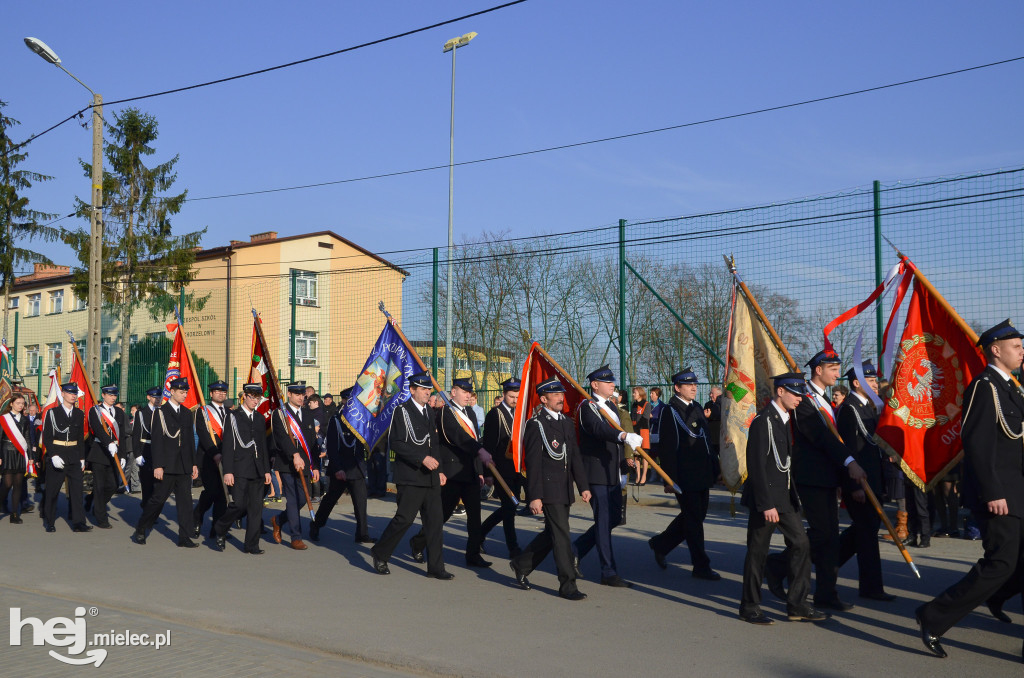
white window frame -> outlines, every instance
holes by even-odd
[[[101,364],[105,366],[109,365],[111,361],[110,359],[111,353],[111,338],[101,338]]]
[[[29,294],[27,298],[28,304],[28,311],[25,317],[36,317],[40,315],[41,305],[41,293]]]
[[[295,294],[296,298],[295,303],[299,305],[318,306],[318,285],[317,272],[292,269],[292,273],[295,278]],[[291,294],[291,280],[289,280],[289,297]]]
[[[28,345],[25,347],[26,353],[26,363],[28,367],[28,371],[27,374],[32,375],[38,374],[40,367],[40,360],[39,345],[35,344],[36,345]]]
[[[87,310],[88,306],[88,301],[87,297],[77,297],[76,295],[75,306],[73,310],[78,311]]]
[[[62,353],[61,348],[62,344],[59,342],[55,343],[47,343],[47,353],[48,369],[55,369],[58,365],[57,356]]]
[[[304,365],[315,365],[318,357],[318,333],[316,332],[297,330],[294,339],[294,346],[296,363]]]
[[[63,313],[64,290],[56,290],[49,292],[49,314],[58,314]]]
[[[17,310],[19,307],[19,296],[13,296],[9,298],[9,307],[8,305],[9,310]]]

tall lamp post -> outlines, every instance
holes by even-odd
[[[43,59],[59,68],[92,93],[92,129],[93,133],[92,166],[91,214],[89,282],[87,322],[87,344],[86,373],[95,390],[99,388],[101,345],[101,298],[103,225],[102,218],[103,195],[102,188],[102,147],[103,141],[102,118],[102,97],[90,88],[61,64],[61,60],[55,52],[43,42],[33,37],[25,37],[24,43]]]
[[[474,32],[470,32],[459,37],[448,40],[443,47],[443,53],[452,52],[451,107],[449,182],[447,269],[446,337],[445,342],[445,389],[450,391],[454,374],[454,361],[452,345],[453,285],[453,204],[454,152],[455,96],[455,73],[456,53],[458,48],[466,46],[478,35]]]

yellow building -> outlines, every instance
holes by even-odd
[[[487,352],[483,347],[453,341],[454,378],[471,378],[476,390],[492,395],[501,392],[501,382],[513,376],[518,379],[522,368],[521,364],[513,365],[511,356],[506,353],[500,353],[493,351]],[[432,342],[422,341],[410,341],[428,369],[432,369],[433,346]],[[446,349],[443,339],[438,342],[437,351],[437,381],[443,386],[445,382],[445,372],[444,368]],[[486,364],[488,352],[491,358],[490,365]]]
[[[203,303],[202,309],[185,311],[183,323],[190,348],[210,368],[200,368],[200,381],[205,384],[216,376],[228,382],[231,398],[248,379],[253,319],[251,308],[259,312],[273,362],[285,382],[292,377],[290,339],[294,327],[295,344],[294,379],[306,381],[320,392],[337,392],[353,383],[385,322],[377,307],[382,300],[399,323],[402,317],[402,282],[408,273],[330,230],[284,237],[274,232],[258,233],[245,240],[196,252],[195,278],[185,291]],[[83,352],[87,325],[86,300],[74,296],[70,267],[37,265],[33,274],[16,279],[8,303],[12,312],[8,328],[8,345],[15,354],[17,370],[30,388],[36,389],[67,348],[66,330],[72,330]],[[169,336],[165,325],[175,322],[172,317],[153,318],[143,307],[133,315],[130,330],[132,344]],[[136,365],[147,365],[141,373],[147,384],[132,384],[133,391],[162,383],[167,357],[140,350],[130,353],[133,381],[139,373]],[[107,380],[117,381],[105,368],[120,357],[121,321],[103,310],[101,357]]]

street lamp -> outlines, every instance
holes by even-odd
[[[102,211],[103,198],[102,185],[102,146],[103,142],[102,119],[102,97],[90,88],[61,64],[61,60],[53,50],[39,39],[27,36],[24,40],[27,47],[49,63],[55,65],[92,93],[92,129],[93,133],[92,166],[91,214],[89,284],[87,322],[87,344],[86,373],[94,389],[98,389],[100,374],[101,293],[102,265],[101,255],[103,234]]]
[[[450,390],[452,384],[454,360],[452,350],[453,278],[453,198],[454,152],[455,66],[457,48],[466,46],[478,35],[474,31],[449,40],[443,45],[443,53],[452,52],[451,109],[450,140],[449,189],[447,268],[446,338],[445,347],[445,390]]]

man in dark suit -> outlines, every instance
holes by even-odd
[[[553,550],[558,576],[560,596],[573,601],[583,600],[587,596],[577,589],[568,521],[570,508],[574,500],[573,483],[578,488],[584,501],[589,501],[591,497],[576,438],[574,422],[562,414],[565,388],[556,377],[536,386],[543,409],[526,423],[524,437],[524,460],[527,471],[527,497],[532,515],[545,515],[545,529],[518,555],[512,558],[510,564],[519,586],[525,590],[532,588],[527,578]]]
[[[318,507],[314,521],[310,528],[310,538],[314,541],[319,541],[319,533],[339,500],[347,489],[350,493],[356,525],[354,537],[356,543],[376,543],[369,535],[367,521],[367,454],[365,444],[355,436],[345,423],[341,421],[339,415],[353,389],[349,388],[339,393],[339,406],[335,410],[326,427],[326,444],[328,463],[328,471],[331,475],[330,484]]]
[[[475,388],[470,379],[453,379],[450,402],[441,409],[437,416],[441,450],[442,468],[447,480],[442,492],[443,519],[447,523],[461,499],[466,511],[467,542],[466,549],[466,565],[474,567],[488,567],[492,564],[482,558],[480,552],[481,539],[480,490],[484,482],[483,467],[492,460],[490,453],[480,442],[479,425],[474,412],[469,406]],[[414,558],[419,561],[425,544],[424,535],[422,531],[410,540]]]
[[[746,449],[747,478],[742,495],[742,504],[750,510],[747,532],[747,544],[739,615],[741,620],[757,625],[769,625],[775,622],[760,610],[762,575],[772,535],[778,527],[786,541],[787,570],[791,584],[786,597],[788,617],[791,621],[822,621],[827,617],[806,604],[806,596],[810,589],[810,545],[799,516],[800,498],[791,477],[792,449],[789,430],[790,413],[801,403],[805,387],[802,373],[787,373],[773,377],[773,401],[759,412],[750,425]]]
[[[124,440],[126,435],[125,413],[122,409],[115,407],[120,389],[115,385],[101,387],[101,403],[94,406],[89,413],[89,425],[92,436],[86,461],[91,464],[93,475],[93,494],[92,511],[99,528],[108,530],[112,527],[108,518],[107,508],[109,501],[120,484],[118,466],[123,470],[126,460]]]
[[[792,475],[803,506],[815,575],[814,607],[840,611],[850,610],[854,606],[841,600],[836,589],[839,557],[839,531],[837,489],[846,477],[856,482],[865,476],[864,471],[824,421],[826,417],[834,424],[834,414],[825,390],[835,384],[840,375],[840,358],[833,350],[821,350],[807,363],[812,375],[803,399],[793,412],[793,431],[794,439]],[[770,590],[778,595],[787,571],[787,554],[776,553],[768,556],[766,576]]]
[[[623,444],[639,448],[643,442],[639,435],[617,430],[605,418],[619,422],[619,409],[609,399],[615,391],[614,373],[606,365],[587,375],[593,397],[579,405],[577,416],[580,449],[591,495],[590,502],[594,517],[594,524],[574,542],[574,563],[579,578],[578,564],[596,544],[601,567],[601,584],[616,587],[629,587],[633,585],[618,575],[611,540],[611,530],[621,522],[623,505],[622,492],[627,464],[631,468],[635,462],[625,460]]]
[[[206,408],[205,414],[200,410],[195,411],[196,429],[201,457],[199,464],[203,488],[193,513],[193,538],[199,538],[205,513],[212,508],[212,522],[216,522],[225,513],[227,501],[221,474],[222,455],[227,413],[225,402],[227,398],[227,383],[223,381],[215,381],[209,385],[210,401]],[[212,524],[209,536],[213,536]]]
[[[1024,455],[1021,450],[1024,434],[1024,395],[1009,374],[1021,366],[1024,355],[1020,333],[1007,320],[981,334],[978,343],[984,350],[988,365],[970,384],[965,392],[961,428],[965,466],[964,501],[971,510],[982,532],[984,555],[962,579],[933,600],[917,608],[916,614],[925,647],[939,657],[947,656],[939,641],[946,632],[979,604],[994,595],[1015,572],[1019,575],[1024,565]]]
[[[144,509],[152,495],[154,486],[153,469],[151,448],[152,438],[151,434],[153,418],[162,394],[162,387],[153,387],[146,391],[147,405],[140,408],[136,413],[132,431],[135,462],[139,470],[139,476],[141,488],[141,501],[140,506]]]
[[[690,367],[672,376],[675,395],[660,412],[658,453],[663,469],[683,491],[675,496],[681,510],[664,531],[649,540],[657,564],[665,570],[667,554],[685,539],[690,550],[693,577],[713,581],[721,580],[721,576],[710,567],[710,560],[704,548],[704,521],[707,514],[711,487],[718,477],[717,455],[712,446],[711,429],[703,409],[696,400],[697,376]],[[672,491],[672,487],[666,485],[666,491]]]
[[[501,401],[487,413],[484,424],[483,447],[492,452],[495,466],[514,494],[519,497],[522,486],[522,475],[515,471],[509,446],[514,413],[519,394],[520,382],[511,378],[502,382],[503,395]],[[500,507],[484,520],[481,526],[481,541],[485,540],[488,533],[501,521],[503,527],[504,535],[510,558],[514,558],[520,553],[515,528],[516,506],[508,495],[502,490],[499,495]]]
[[[252,383],[243,385],[243,394],[241,406],[226,415],[221,458],[224,474],[224,484],[231,488],[232,502],[214,524],[212,530],[217,550],[223,551],[225,547],[225,537],[232,523],[244,515],[246,519],[246,529],[243,548],[246,553],[258,555],[265,552],[259,546],[259,542],[262,520],[262,502],[264,494],[264,487],[270,484],[270,462],[267,444],[265,417],[257,411],[263,393],[263,384]]]
[[[151,433],[152,437],[151,450],[154,480],[154,490],[137,524],[133,539],[137,544],[145,545],[147,533],[155,523],[171,493],[175,493],[175,500],[178,525],[178,547],[197,548],[198,544],[191,540],[193,511],[191,491],[192,481],[198,477],[198,469],[195,459],[193,412],[182,405],[188,396],[189,384],[185,378],[176,378],[169,382],[170,399],[156,410],[153,417]]]
[[[427,404],[430,397],[432,382],[430,373],[423,371],[408,377],[410,398],[395,409],[388,437],[388,444],[395,457],[393,467],[397,493],[397,512],[371,550],[374,571],[382,575],[389,575],[388,560],[417,515],[421,517],[425,545],[428,577],[451,581],[455,577],[445,570],[443,558],[443,517],[441,491],[446,482],[446,477],[441,467],[440,448],[435,416]]]
[[[287,524],[291,539],[290,545],[293,550],[304,550],[308,548],[301,538],[301,508],[305,503],[307,483],[319,481],[319,471],[311,466],[311,460],[319,454],[316,433],[316,423],[312,414],[304,405],[306,387],[304,382],[294,382],[287,385],[287,402],[272,415],[272,427],[276,456],[276,468],[281,477],[281,483],[286,502],[286,509],[271,519],[272,535],[276,543],[282,543],[281,532]],[[293,431],[292,422],[300,432]]]
[[[72,382],[61,385],[61,404],[48,410],[43,422],[42,439],[46,452],[45,459],[45,481],[44,500],[42,516],[46,532],[55,532],[56,505],[58,496],[66,477],[68,481],[68,495],[72,532],[88,532],[93,528],[85,522],[83,505],[84,437],[85,417],[81,410],[76,408],[79,393],[77,384]]]
[[[862,364],[863,384],[852,367],[845,375],[850,385],[850,393],[837,411],[837,427],[850,455],[854,457],[867,474],[867,482],[876,496],[882,496],[882,452],[873,438],[878,422],[878,412],[869,395],[877,394],[877,371],[869,361]],[[844,502],[852,523],[840,536],[839,568],[856,554],[858,565],[860,597],[886,602],[896,598],[884,591],[878,540],[878,533],[881,520],[859,483],[847,479],[843,486]]]

